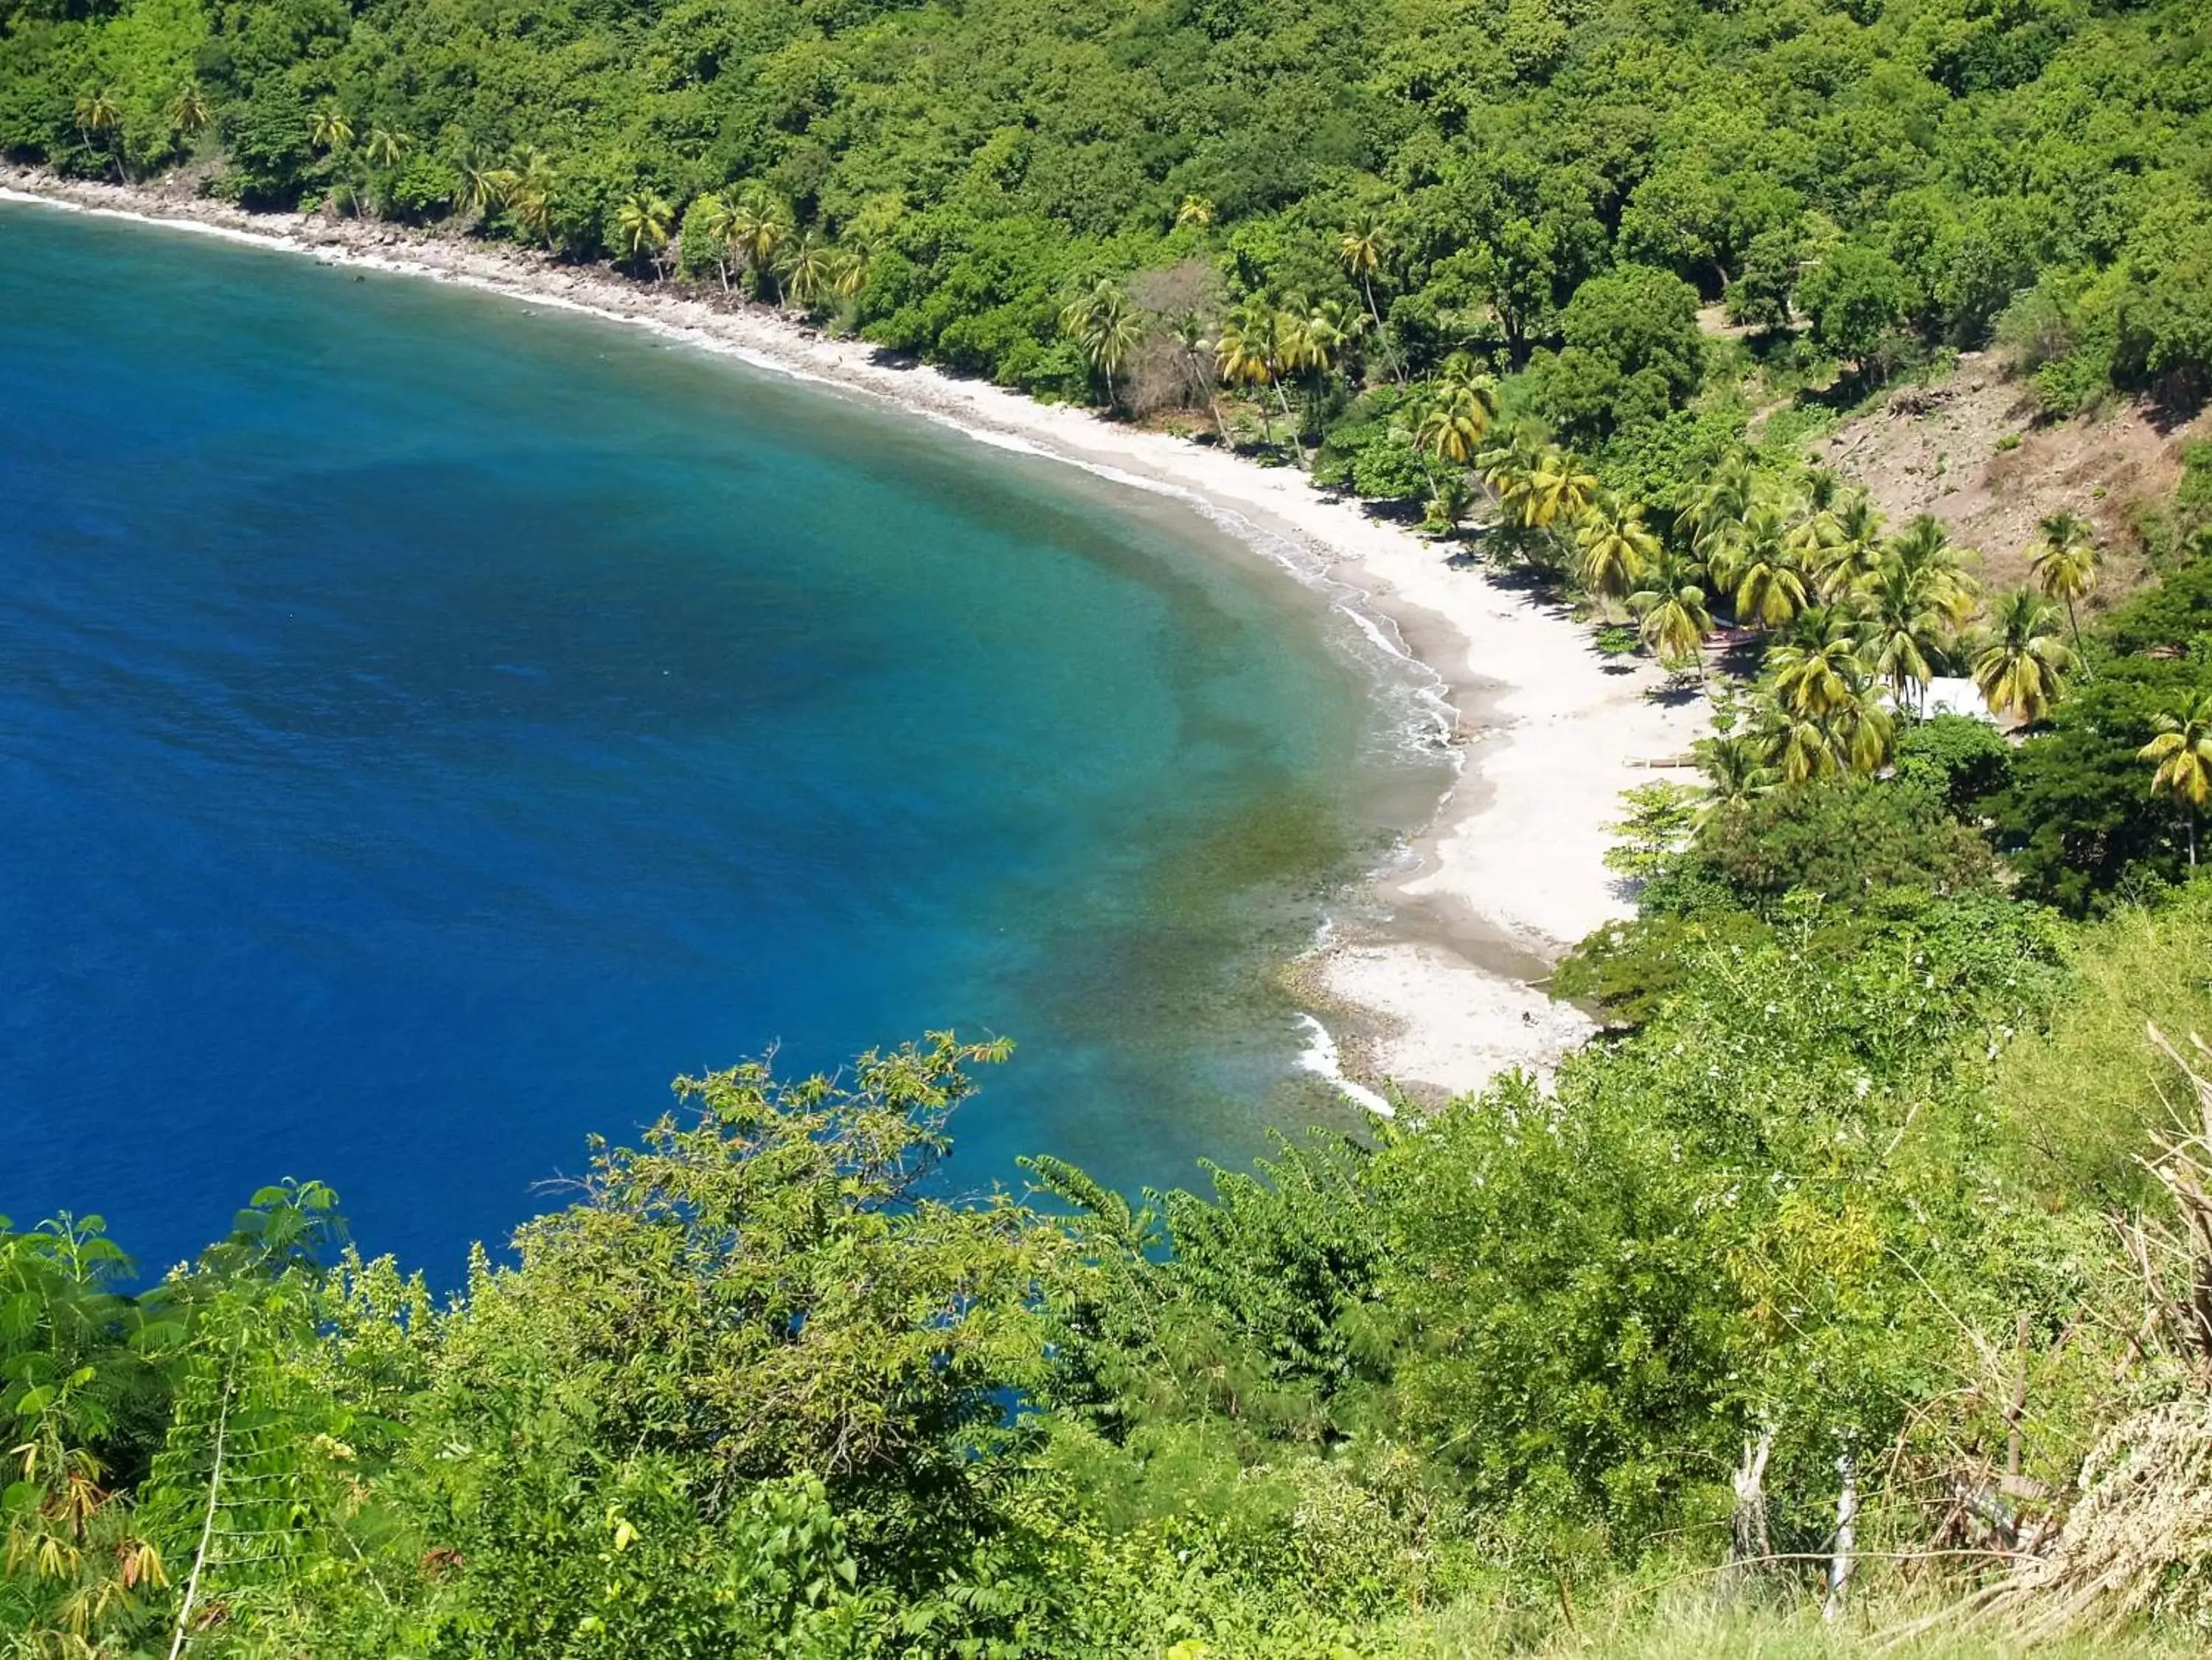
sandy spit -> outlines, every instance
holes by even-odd
[[[524,250],[379,223],[245,211],[160,185],[118,187],[0,167],[0,200],[71,207],[471,288],[636,324],[757,367],[872,397],[992,442],[1028,449],[1138,488],[1175,494],[1249,541],[1301,548],[1374,632],[1433,671],[1455,716],[1462,764],[1405,868],[1382,880],[1361,923],[1333,926],[1290,978],[1316,1009],[1309,1066],[1336,1075],[1364,1105],[1431,1101],[1474,1089],[1511,1066],[1547,1072],[1593,1028],[1586,1016],[1540,989],[1550,966],[1567,946],[1632,906],[1602,861],[1621,790],[1654,777],[1648,766],[1681,755],[1705,720],[1701,704],[1659,701],[1660,672],[1601,657],[1584,627],[1522,590],[1314,488],[1295,470],[1264,467],[1182,439],[1133,428],[983,383],[884,359],[866,343],[827,336],[772,310],[549,260]]]

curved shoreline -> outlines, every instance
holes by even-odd
[[[1296,469],[1271,469],[1169,435],[1120,427],[1076,406],[1045,404],[999,386],[882,360],[866,342],[833,339],[761,307],[733,308],[590,267],[560,266],[526,250],[371,222],[249,213],[174,191],[57,179],[33,170],[0,167],[0,198],[91,212],[401,275],[422,276],[636,326],[781,374],[866,397],[987,441],[1073,464],[1115,483],[1177,498],[1250,545],[1287,544],[1310,555],[1343,608],[1382,643],[1436,676],[1441,715],[1464,746],[1455,780],[1413,844],[1412,869],[1378,875],[1373,891],[1385,920],[1346,931],[1334,926],[1291,972],[1303,1001],[1323,1009],[1305,1060],[1370,1109],[1382,1110],[1376,1089],[1394,1083],[1416,1100],[1462,1094],[1512,1065],[1546,1070],[1592,1029],[1580,1011],[1553,1002],[1534,984],[1563,948],[1631,906],[1601,861],[1619,791],[1649,777],[1638,764],[1684,750],[1703,719],[1698,706],[1655,703],[1656,669],[1601,659],[1584,627],[1478,569],[1456,568],[1437,546],[1312,488]]]

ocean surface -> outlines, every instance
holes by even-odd
[[[958,1115],[945,1191],[1018,1184],[1018,1153],[1050,1149],[1123,1186],[1198,1183],[1198,1158],[1249,1159],[1273,1126],[1359,1119],[1296,1064],[1306,1039],[1272,971],[1308,939],[1327,906],[1432,803],[1443,774],[1400,738],[1414,691],[1341,615],[1185,506],[619,327],[436,285],[40,209],[0,204],[0,1210],[22,1226],[63,1210],[100,1213],[149,1273],[216,1238],[255,1185],[290,1175],[332,1183],[359,1244],[453,1282],[471,1239],[497,1244],[585,1163],[588,1132],[623,1139],[666,1106],[669,1080],[775,1047],[792,1072],[939,1027],[1014,1038],[1016,1056]]]

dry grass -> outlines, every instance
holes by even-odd
[[[2124,1225],[2121,1235],[2142,1281],[2145,1316],[2129,1358],[2144,1362],[2145,1388],[2159,1396],[2108,1429],[2082,1464],[2075,1503],[2051,1547],[1929,1627],[2001,1632],[2020,1643],[2108,1638],[2150,1619],[2200,1633],[2212,1624],[2212,1048],[2192,1033],[2187,1057],[2154,1025],[2147,1028],[2151,1045],[2186,1082],[2187,1099],[2171,1133],[2156,1138],[2157,1155],[2142,1162],[2166,1199],[2166,1215]]]
[[[2030,1643],[1997,1628],[1961,1628],[1956,1623],[1920,1619],[1908,1636],[1895,1635],[1898,1626],[1920,1611],[1921,1604],[1875,1602],[1857,1618],[1828,1623],[1810,1601],[1793,1609],[1729,1607],[1702,1586],[1655,1598],[1625,1595],[1581,1614],[1571,1629],[1555,1618],[1540,1635],[1492,1608],[1465,1604],[1445,1609],[1406,1632],[1401,1647],[1381,1651],[1403,1660],[1869,1660],[1877,1654],[1910,1660],[2000,1660],[2027,1651]],[[2122,1636],[2107,1633],[2043,1639],[2032,1645],[2039,1660],[2161,1660],[2200,1651],[2197,1646],[2144,1635]]]

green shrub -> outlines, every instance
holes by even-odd
[[[2001,791],[2010,779],[2014,750],[1988,722],[1945,712],[1907,726],[1898,736],[1893,754],[1898,783],[1925,788],[1945,801],[1954,815],[1972,815],[1982,802]]]
[[[1942,796],[1875,782],[1823,782],[1776,791],[1719,809],[1709,818],[1696,843],[1694,859],[1750,901],[1771,901],[1795,892],[1853,901],[1893,888],[1939,895],[1987,888],[1996,881],[1996,861],[1980,834],[1951,817]]]

